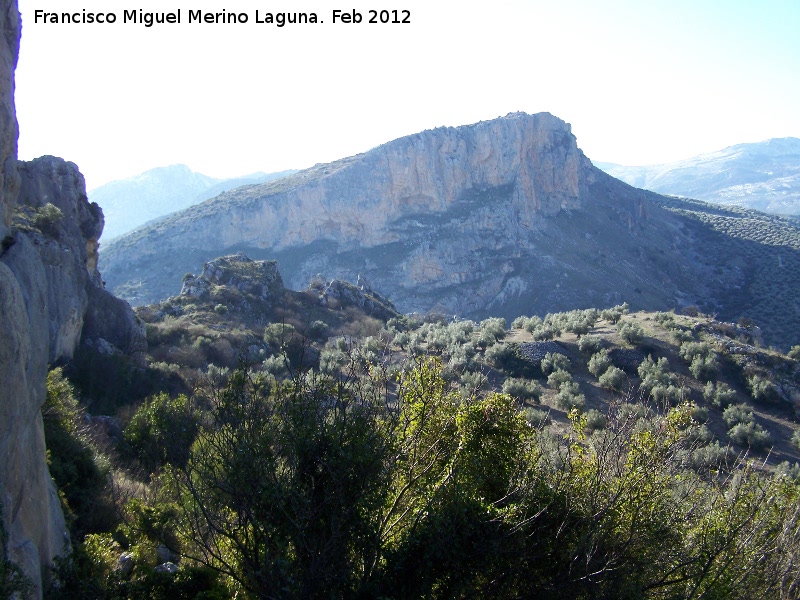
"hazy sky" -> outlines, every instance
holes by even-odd
[[[672,161],[737,143],[800,135],[800,0],[516,1],[402,0],[340,3],[317,0],[20,0],[23,26],[16,85],[20,159],[53,153],[79,164],[90,188],[158,166],[183,162],[199,172],[218,177],[305,167],[358,153],[395,138],[438,126],[455,126],[498,117],[513,111],[550,112],[570,123],[581,148],[591,159],[632,165]],[[118,17],[115,25],[33,23],[35,11],[114,11]],[[324,23],[278,26],[254,22],[255,12],[314,11]],[[182,8],[182,23],[146,26],[122,22],[123,10],[172,11]],[[247,24],[188,24],[188,10],[247,12]],[[411,24],[368,24],[369,8],[409,10]],[[332,24],[332,8],[362,12],[361,24]]]

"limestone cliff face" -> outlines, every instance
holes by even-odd
[[[512,203],[522,226],[530,226],[538,216],[554,215],[563,209],[577,208],[587,189],[586,174],[592,166],[577,147],[569,125],[547,113],[534,115],[513,114],[504,118],[464,127],[428,131],[385,144],[363,155],[307,171],[278,186],[256,186],[237,193],[228,218],[211,220],[220,248],[240,244],[279,249],[333,239],[341,248],[370,247],[401,239],[402,234],[386,227],[393,221],[418,213],[444,214],[464,197],[465,193],[509,186]],[[186,213],[188,219],[205,221],[208,216],[216,216],[213,204]],[[284,192],[270,193],[275,189],[288,185],[292,187]]]
[[[45,378],[49,365],[71,358],[80,341],[131,355],[141,363],[146,346],[142,327],[127,304],[103,290],[97,268],[97,240],[103,228],[102,211],[87,201],[84,181],[74,164],[52,157],[44,157],[31,162],[18,164],[19,189],[15,205],[5,203],[15,215],[5,235],[6,242],[0,261],[0,337],[5,341],[0,352],[0,419],[3,429],[0,433],[0,492],[4,510],[4,521],[10,534],[8,556],[22,566],[41,591],[41,585],[54,556],[64,552],[68,539],[60,504],[45,462],[45,447],[40,410],[45,398]]]
[[[9,534],[7,547],[2,549],[33,581],[40,597],[53,559],[68,548],[68,537],[57,494],[47,468],[41,410],[45,397],[45,379],[49,364],[70,358],[80,342],[105,341],[95,346],[129,354],[142,362],[146,348],[143,329],[126,303],[112,297],[103,288],[97,268],[97,241],[103,229],[102,211],[87,201],[84,181],[74,164],[48,156],[25,164],[16,162],[17,127],[13,101],[13,74],[19,43],[19,15],[15,1],[0,0],[0,241],[0,446],[0,495],[3,522]]]
[[[547,113],[532,115],[515,113],[499,119],[462,127],[431,130],[390,142],[361,155],[309,169],[275,183],[240,188],[111,244],[102,254],[108,283],[130,301],[154,301],[178,291],[161,288],[140,298],[132,280],[148,281],[153,275],[145,263],[160,256],[172,255],[183,268],[182,256],[199,252],[198,262],[237,247],[254,248],[275,252],[329,242],[336,245],[336,252],[381,246],[405,240],[417,217],[428,218],[467,210],[487,194],[502,197],[503,206],[488,206],[480,222],[467,225],[472,230],[501,225],[494,214],[496,208],[512,221],[515,229],[534,227],[539,219],[580,207],[586,198],[593,171],[589,161],[578,148],[568,124]],[[406,269],[411,282],[418,284],[439,278],[442,267],[423,252],[409,260]],[[456,282],[468,275],[456,272],[447,274],[447,284]],[[329,273],[355,279],[358,273]]]

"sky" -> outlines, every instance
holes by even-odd
[[[19,158],[27,160],[49,153],[76,163],[86,177],[88,189],[156,167],[182,163],[199,172],[219,178],[307,167],[362,152],[388,141],[434,127],[464,125],[518,111],[551,113],[571,124],[579,146],[591,160],[637,165],[671,162],[739,143],[800,134],[800,0],[607,0],[493,0],[402,0],[338,2],[303,0],[20,0],[22,39],[16,78],[16,105],[20,129]],[[116,24],[34,22],[36,12],[115,12]],[[160,13],[181,10],[182,23],[149,26],[122,22],[125,9]],[[256,22],[256,10],[263,21],[267,12],[314,12],[322,23],[278,26]],[[248,15],[248,23],[188,23],[188,10],[224,11]],[[410,23],[368,23],[370,9],[408,11]],[[333,9],[361,13],[362,23],[332,22]]]

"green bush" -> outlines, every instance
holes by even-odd
[[[582,409],[585,404],[585,397],[580,391],[577,383],[573,381],[566,381],[560,384],[558,393],[556,395],[555,402],[558,407],[566,411],[574,409]]]
[[[729,405],[723,412],[722,418],[729,427],[739,424],[748,424],[754,422],[754,416],[752,410],[745,404]]]
[[[704,388],[703,393],[704,399],[717,407],[724,409],[732,402],[735,396],[735,392],[726,384],[723,382],[717,382],[716,384],[710,380]]]
[[[582,335],[578,341],[578,347],[581,352],[588,354],[593,354],[599,352],[601,347],[601,341],[598,336],[590,335]]]
[[[544,375],[548,375],[557,370],[570,371],[571,363],[565,355],[558,353],[553,353],[547,352],[541,361],[541,369]]]
[[[531,379],[535,378],[541,375],[540,369],[522,354],[519,344],[513,343],[499,343],[486,349],[484,356],[489,364],[501,370],[509,376]]]
[[[718,372],[719,365],[716,353],[712,349],[706,342],[698,342],[688,341],[682,343],[679,351],[681,356],[690,364],[689,370],[695,378],[705,381],[710,381],[714,379]]]
[[[617,324],[623,315],[628,313],[629,307],[627,303],[623,303],[622,305],[618,305],[614,307],[609,309],[605,309],[600,312],[600,317],[605,320],[613,324]]]
[[[752,396],[758,402],[770,404],[776,403],[781,400],[781,395],[779,390],[775,384],[764,377],[758,375],[754,375],[748,379],[748,387],[750,388]]]
[[[653,389],[657,387],[667,387],[673,383],[673,378],[670,370],[668,358],[662,357],[655,362],[649,354],[642,362],[637,369],[641,382],[641,388],[649,394],[651,394]]]
[[[618,332],[621,338],[630,344],[635,345],[642,341],[643,337],[643,330],[637,323],[631,322],[625,322],[618,326]]]
[[[35,227],[44,232],[52,234],[55,230],[55,225],[59,223],[63,218],[63,212],[57,207],[51,203],[48,203],[38,208],[33,215],[33,223]]]
[[[625,375],[624,371],[611,365],[599,378],[600,385],[605,388],[616,391],[621,391],[625,381]]]
[[[199,429],[199,414],[190,399],[184,395],[172,398],[164,392],[146,400],[136,411],[124,431],[124,438],[131,452],[149,472],[157,471],[168,462],[179,467],[184,465],[188,457],[190,448]]]
[[[48,373],[46,383],[47,391],[45,403],[42,408],[42,414],[47,452],[49,471],[62,497],[67,515],[73,521],[72,528],[79,535],[107,527],[114,523],[116,518],[106,487],[110,473],[108,460],[98,450],[84,424],[84,412],[77,400],[74,389],[64,376],[61,368],[55,368]]]
[[[549,411],[527,407],[523,412],[525,419],[533,428],[540,429],[551,423],[551,419],[549,413]]]
[[[557,369],[551,373],[548,377],[547,382],[550,387],[556,389],[560,388],[563,383],[573,382],[573,379],[570,373],[566,371],[561,369]]]
[[[602,430],[606,428],[607,418],[603,413],[596,409],[590,409],[586,414],[586,426],[589,431]]]
[[[509,378],[504,381],[502,388],[503,393],[507,394],[522,402],[533,399],[538,402],[542,392],[541,387],[538,382],[519,378]]]
[[[747,446],[755,450],[764,450],[768,448],[772,445],[772,437],[763,427],[753,422],[743,423],[741,422],[734,425],[728,432],[729,438],[735,443],[742,446]]]
[[[588,363],[588,370],[596,377],[601,376],[607,369],[613,365],[613,364],[608,351],[604,349],[592,355]]]

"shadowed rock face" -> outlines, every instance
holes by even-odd
[[[143,364],[146,345],[142,324],[134,317],[129,305],[104,291],[97,267],[97,241],[103,230],[103,216],[98,206],[87,201],[84,180],[74,164],[49,156],[26,163],[16,162],[17,127],[13,101],[13,75],[19,43],[19,17],[16,2],[0,0],[0,241],[0,447],[0,498],[3,522],[9,535],[5,552],[34,582],[39,598],[53,558],[68,549],[68,536],[57,494],[47,468],[41,409],[46,396],[45,380],[49,364],[70,359],[81,341],[128,355]]]

